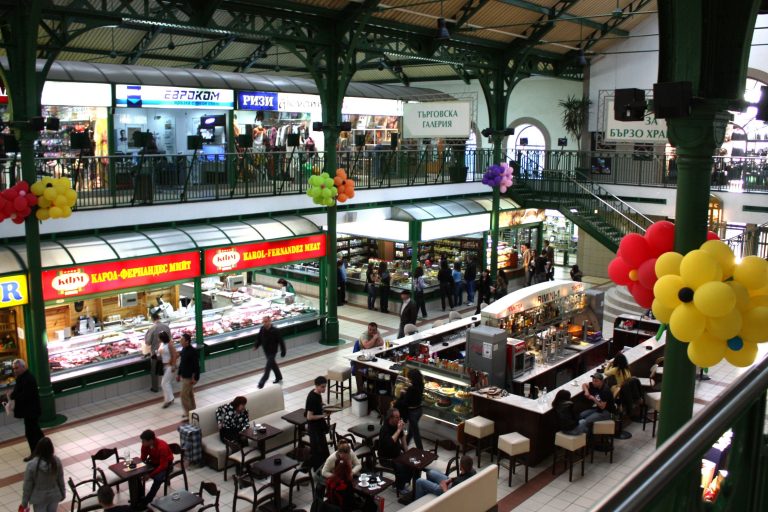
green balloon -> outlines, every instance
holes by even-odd
[[[307,190],[307,195],[313,198],[317,197],[318,191],[319,190],[315,187],[312,187]]]
[[[327,198],[331,197],[331,190],[327,188],[326,188],[322,190],[322,197]]]
[[[329,178],[329,176],[327,172],[323,172],[320,176],[324,181],[326,179]]]

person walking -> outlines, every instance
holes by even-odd
[[[337,261],[337,305],[340,306],[346,304],[346,271],[345,260],[342,258]]]
[[[157,354],[160,344],[159,334],[163,332],[167,333],[170,338],[171,332],[168,325],[160,321],[160,315],[155,311],[151,316],[153,324],[147,331],[145,335],[145,345],[149,347],[150,353],[150,364],[151,386],[150,391],[155,392],[159,391],[159,384],[157,366],[158,365]]]
[[[196,348],[192,346],[190,333],[183,332],[181,338],[182,349],[180,353],[177,380],[181,382],[182,386],[180,395],[182,406],[184,410],[183,418],[188,419],[190,411],[196,409],[196,403],[194,395],[194,385],[199,381],[200,373],[199,357]]]
[[[491,298],[495,289],[491,281],[490,270],[486,268],[482,272],[477,284],[477,301],[476,314],[480,313],[481,309],[481,304],[485,303],[486,305],[491,303]]]
[[[549,262],[547,259],[545,250],[542,250],[541,254],[535,257],[534,262],[534,271],[533,282],[538,284],[544,282],[548,280],[548,268]]]
[[[464,273],[464,280],[466,288],[467,298],[467,305],[472,305],[474,301],[475,290],[477,275],[477,267],[474,258],[469,258]]]
[[[171,341],[169,334],[165,332],[160,332],[159,337],[161,344],[158,350],[158,360],[163,364],[163,374],[161,382],[161,387],[163,391],[164,404],[161,408],[167,408],[173,403],[174,399],[173,384],[172,384],[178,358],[178,354],[174,345]]]
[[[522,262],[525,274],[525,285],[529,287],[532,283],[533,276],[534,274],[533,261],[535,257],[534,253],[531,249],[529,244],[521,244]]]
[[[555,252],[549,241],[545,239],[544,244],[544,250],[548,262],[547,275],[547,280],[554,281],[555,256]]]
[[[402,393],[402,404],[407,414],[406,421],[408,425],[408,431],[406,441],[406,445],[413,439],[415,445],[419,450],[423,450],[423,446],[419,428],[419,421],[422,415],[422,398],[424,390],[424,381],[420,370],[416,368],[408,369],[407,376],[410,382],[410,386]]]
[[[451,271],[448,266],[447,260],[441,258],[440,263],[440,269],[438,272],[438,278],[441,301],[442,311],[446,311],[446,299],[451,310],[454,307],[453,298],[453,280]]]
[[[374,310],[377,292],[376,285],[376,275],[373,264],[369,263],[366,273],[366,281],[367,303],[369,310]]]
[[[411,293],[407,290],[403,290],[400,294],[402,302],[399,314],[400,318],[398,333],[398,339],[404,337],[405,335],[404,329],[406,324],[416,324],[418,316],[418,308],[415,302],[411,300]]]
[[[59,503],[64,500],[66,496],[64,484],[63,466],[60,459],[54,453],[54,447],[50,438],[42,437],[34,450],[32,458],[28,461],[24,475],[21,505],[26,510],[30,504],[34,506],[34,512],[56,512]]]
[[[424,277],[424,269],[419,265],[414,272],[413,279],[413,287],[417,309],[420,309],[422,314],[423,319],[427,319],[426,303],[425,305],[424,291],[426,287],[426,283]]]
[[[273,326],[271,316],[265,315],[262,320],[262,326],[256,337],[254,348],[256,351],[259,347],[263,346],[266,362],[264,373],[258,384],[258,388],[262,390],[272,371],[276,375],[273,383],[277,384],[281,382],[283,378],[280,370],[277,364],[276,359],[278,348],[280,349],[280,355],[283,359],[286,355],[286,347],[282,336],[277,328]]]
[[[15,359],[12,364],[13,372],[16,380],[13,389],[6,392],[6,399],[14,401],[14,417],[24,420],[25,435],[30,449],[30,454],[34,453],[39,440],[43,438],[43,433],[39,425],[39,418],[41,414],[41,407],[38,386],[35,377],[29,372],[25,361],[21,359]],[[26,462],[32,459],[32,454],[22,459]]]
[[[388,270],[387,263],[382,261],[379,266],[379,277],[380,283],[379,287],[380,297],[380,311],[383,313],[388,313],[388,304],[391,280],[391,276]]]
[[[508,281],[505,272],[499,268],[495,285],[494,300],[498,300],[503,297],[507,294],[508,285]]]
[[[311,452],[310,465],[314,471],[321,467],[330,455],[327,442],[326,435],[329,429],[322,401],[327,385],[327,379],[323,376],[318,376],[314,381],[314,387],[309,393],[306,399],[305,406],[305,413],[307,420],[307,430],[310,440],[310,448]]]
[[[454,267],[452,272],[453,286],[454,297],[453,301],[456,308],[462,305],[462,282],[463,278],[461,270],[461,263],[457,261],[454,263]]]

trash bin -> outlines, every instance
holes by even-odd
[[[352,405],[351,410],[354,415],[358,417],[365,417],[368,413],[368,397],[366,393],[358,393],[352,397]]]

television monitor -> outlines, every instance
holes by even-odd
[[[209,115],[207,116],[202,116],[200,119],[200,127],[203,128],[209,127],[212,128],[216,126],[226,126],[226,115]]]
[[[201,128],[199,131],[200,136],[201,136],[204,143],[212,143],[215,139],[215,130],[212,126],[211,128]]]
[[[215,145],[203,145],[202,152],[206,160],[213,161],[223,159],[225,153],[225,149],[223,146]]]

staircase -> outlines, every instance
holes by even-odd
[[[558,210],[580,228],[612,251],[617,251],[621,238],[629,232],[644,233],[652,221],[632,207],[600,186],[592,182],[583,174],[572,171],[559,171],[539,170],[516,176],[513,185],[507,192],[512,199],[525,208],[545,208]]]
[[[724,241],[732,250],[739,259],[749,255],[756,255],[762,258],[768,258],[768,223],[763,224],[746,230],[742,233],[738,235],[725,240]]]
[[[625,286],[612,286],[606,291],[604,299],[603,322],[603,338],[612,338],[614,321],[619,315],[628,314],[642,315],[648,310],[638,305]]]

